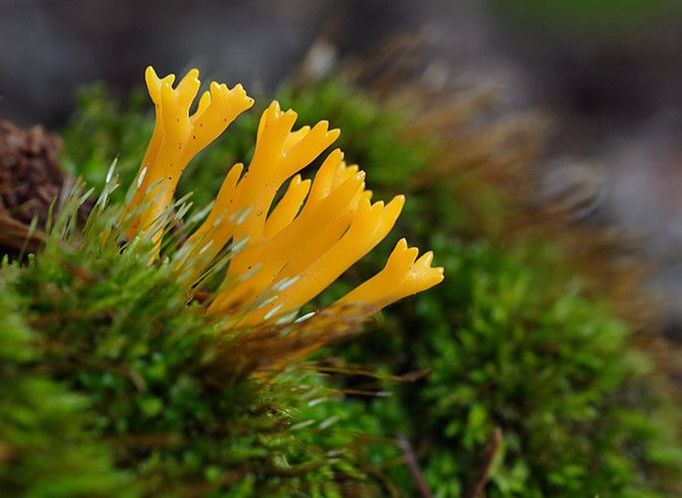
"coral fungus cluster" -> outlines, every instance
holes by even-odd
[[[282,111],[274,100],[261,117],[253,157],[246,171],[242,164],[235,164],[227,174],[208,216],[177,252],[174,261],[189,285],[193,285],[225,247],[231,247],[230,263],[222,285],[208,306],[209,313],[224,314],[235,313],[245,325],[290,316],[325,289],[387,236],[404,206],[404,196],[397,196],[389,202],[371,202],[372,192],[365,189],[365,173],[355,165],[345,165],[343,152],[337,148],[327,155],[312,180],[303,180],[298,173],[312,162],[337,139],[340,133],[324,121],[292,131],[298,115],[293,110]],[[158,254],[163,231],[157,222],[172,205],[175,189],[182,173],[192,158],[223,132],[238,115],[252,106],[253,101],[239,84],[230,90],[226,85],[213,82],[200,98],[196,111],[190,115],[190,109],[200,87],[197,70],[192,70],[173,88],[174,75],[159,78],[151,66],[146,73],[147,88],[156,108],[156,124],[126,211],[129,237],[148,236],[154,240]],[[417,258],[418,251],[401,238],[383,270],[339,300],[344,305],[361,303],[375,310],[436,285],[443,280],[443,269],[430,267],[433,256],[430,251]]]

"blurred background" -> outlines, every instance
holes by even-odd
[[[68,119],[78,87],[101,79],[121,93],[141,83],[144,67],[152,63],[160,73],[179,72],[191,66],[203,68],[204,76],[232,83],[243,82],[252,94],[269,92],[316,48],[317,66],[350,59],[369,60],[381,46],[403,36],[414,37],[422,46],[418,60],[409,61],[416,72],[436,85],[466,88],[495,87],[509,109],[543,112],[551,126],[551,137],[541,173],[541,196],[571,191],[570,201],[581,208],[576,212],[585,223],[611,224],[628,232],[655,267],[652,288],[665,300],[670,334],[682,337],[682,37],[682,12],[679,1],[653,0],[303,0],[184,1],[176,0],[0,0],[0,116],[23,126],[39,123],[56,130]]]

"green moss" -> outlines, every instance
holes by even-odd
[[[20,496],[29,498],[114,497],[128,497],[136,495],[129,476],[115,469],[111,450],[89,429],[88,420],[92,414],[86,397],[70,391],[62,383],[41,371],[37,366],[40,356],[33,333],[26,325],[19,311],[21,300],[11,288],[0,280],[0,486],[4,496]]]
[[[314,372],[292,371],[261,381],[246,370],[237,350],[240,334],[219,329],[197,305],[186,305],[186,294],[169,265],[150,265],[149,246],[132,244],[121,251],[117,242],[122,237],[113,221],[119,218],[115,208],[95,209],[83,230],[68,220],[78,203],[72,201],[64,208],[43,251],[28,264],[3,269],[2,296],[18,296],[1,300],[3,308],[12,303],[11,315],[1,317],[2,385],[0,392],[0,440],[10,459],[0,459],[0,481],[7,496],[160,496],[177,497],[290,496],[303,495],[336,496],[347,482],[370,493],[375,486],[357,464],[365,448],[355,444],[356,434],[336,428],[326,413],[337,401]]]
[[[487,496],[635,496],[658,489],[663,497],[667,478],[679,470],[681,448],[668,436],[677,419],[669,416],[659,393],[651,392],[656,383],[648,377],[653,367],[643,355],[628,346],[629,328],[602,307],[581,297],[579,281],[556,285],[549,259],[542,272],[537,253],[532,258],[503,252],[485,243],[468,245],[444,239],[440,246],[448,274],[457,276],[457,282],[449,285],[447,291],[418,297],[410,307],[392,311],[398,335],[394,349],[410,351],[399,368],[431,370],[429,375],[417,386],[407,386],[396,391],[410,409],[411,435],[415,441],[430,441],[436,446],[422,462],[430,483],[440,496],[460,496],[480,467],[488,440],[497,426],[503,431],[503,445],[490,477]],[[353,359],[360,362],[371,350],[370,361],[389,362],[397,351],[386,350],[377,357],[377,348],[354,344]]]
[[[130,185],[137,171],[153,129],[152,117],[149,113],[148,98],[142,90],[133,91],[123,103],[114,98],[103,84],[97,84],[80,90],[76,98],[76,110],[69,124],[62,132],[64,144],[62,158],[62,163],[67,170],[82,177],[87,184],[100,189],[104,186],[108,165],[117,160],[117,169],[123,185]],[[114,194],[120,197],[126,192],[118,191]]]

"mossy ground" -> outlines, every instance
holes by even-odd
[[[116,209],[95,207],[84,229],[75,228],[76,209],[63,208],[42,252],[25,265],[5,265],[0,286],[4,310],[2,328],[3,375],[0,420],[5,457],[0,465],[0,485],[12,496],[48,497],[101,496],[251,496],[338,495],[342,486],[368,490],[373,488],[367,474],[358,468],[354,454],[364,451],[355,434],[330,428],[329,406],[339,402],[313,371],[302,367],[255,375],[256,362],[245,361],[238,355],[243,333],[226,331],[205,316],[199,304],[187,304],[187,296],[170,265],[149,265],[151,245],[139,244],[120,249]]]

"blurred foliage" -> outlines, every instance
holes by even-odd
[[[98,440],[88,426],[89,416],[87,398],[67,390],[62,384],[34,367],[41,356],[34,343],[35,339],[19,311],[20,299],[14,290],[0,281],[0,488],[5,496],[18,496],[30,498],[57,497],[123,497],[135,496],[130,477],[112,468],[113,456],[107,445]]]
[[[95,186],[99,191],[104,185],[108,167],[116,159],[118,172],[123,185],[129,185],[137,172],[140,159],[143,156],[155,123],[150,119],[147,93],[140,90],[133,91],[124,102],[119,102],[111,96],[106,86],[102,84],[96,84],[78,92],[76,99],[76,111],[68,126],[61,132],[65,145],[61,160],[66,169],[82,177],[88,185]],[[113,194],[121,199],[125,192],[118,191]]]
[[[312,92],[306,87],[298,88],[292,85],[284,85],[277,94],[282,106],[294,109],[298,114],[300,123],[310,124],[326,119],[336,128],[341,129],[341,136],[334,146],[346,151],[346,162],[353,164],[357,163],[367,173],[371,186],[383,191],[391,191],[401,190],[411,183],[415,174],[425,168],[429,159],[436,150],[436,142],[429,140],[410,140],[404,125],[406,117],[405,113],[396,108],[390,108],[381,105],[369,96],[359,92],[341,79],[331,79],[320,83]]]
[[[384,104],[336,78],[311,87],[288,85],[279,92],[282,103],[297,110],[301,125],[326,119],[343,130],[339,145],[345,150],[348,163],[357,162],[368,172],[369,188],[388,194],[403,186],[412,190],[399,227],[413,245],[434,248],[437,263],[446,267],[446,281],[435,289],[390,308],[361,339],[331,350],[333,364],[352,372],[358,365],[378,372],[374,381],[363,376],[333,376],[325,382],[351,392],[368,389],[392,393],[392,397],[353,396],[327,407],[326,417],[339,419],[344,427],[385,437],[388,444],[369,453],[373,462],[397,487],[417,495],[407,468],[388,464],[395,456],[391,441],[405,433],[436,497],[469,497],[482,471],[488,497],[592,496],[659,497],[675,495],[682,484],[682,453],[677,435],[679,421],[665,383],[646,354],[633,346],[633,326],[613,311],[629,303],[611,302],[606,292],[600,299],[586,292],[601,275],[585,273],[559,235],[544,226],[507,238],[512,226],[518,226],[520,208],[500,179],[518,166],[511,146],[497,151],[494,130],[486,129],[446,137],[414,123],[427,121],[405,106]],[[133,177],[151,130],[150,117],[136,105],[122,110],[99,88],[81,94],[81,107],[65,132],[65,157],[72,168],[94,182],[100,181],[107,164],[118,154],[124,183]],[[181,187],[205,193],[195,199],[202,205],[219,185],[225,170],[235,161],[248,161],[259,114],[253,111],[236,122],[226,135],[191,165]],[[367,258],[332,294],[375,272],[384,263],[386,250]],[[497,427],[502,430],[502,443],[485,473],[486,449]],[[415,383],[381,379],[391,374],[421,377]],[[463,147],[460,156],[453,156],[452,147]],[[183,352],[182,363],[195,355]],[[289,442],[285,429],[277,436]],[[451,127],[447,116],[441,128]],[[177,420],[190,414],[180,410]],[[166,372],[156,382],[165,383]],[[291,403],[283,396],[277,403]]]
[[[629,31],[648,30],[651,22],[659,21],[671,13],[679,12],[679,6],[674,0],[492,0],[493,4],[517,22],[522,22],[527,27],[536,28],[548,33],[558,29],[564,34],[577,27],[584,35],[585,31],[597,33],[608,37],[622,36],[623,32],[615,33],[607,30],[614,28],[625,28]]]

